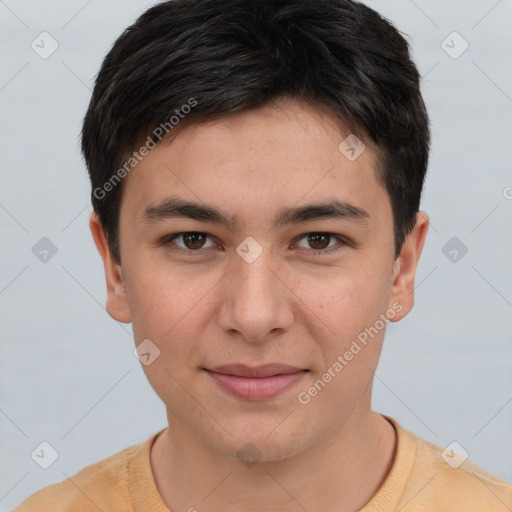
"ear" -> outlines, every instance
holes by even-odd
[[[399,321],[409,313],[414,304],[414,287],[416,270],[420,258],[427,234],[429,223],[429,216],[424,212],[417,212],[415,224],[412,230],[405,240],[400,253],[394,263],[393,281],[391,299],[390,305],[396,303],[400,304],[402,308],[390,321],[395,322]]]
[[[103,261],[107,290],[107,298],[106,309],[111,317],[120,322],[127,323],[131,322],[131,317],[126,294],[126,290],[123,278],[121,265],[116,262],[112,254],[104,231],[98,216],[94,211],[90,216],[89,224],[93,239]]]

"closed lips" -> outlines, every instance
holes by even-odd
[[[217,366],[210,368],[205,368],[206,370],[221,374],[252,378],[262,378],[277,375],[284,375],[307,370],[302,368],[278,363],[272,363],[264,365],[251,367],[241,364],[234,364]]]
[[[307,370],[301,368],[288,365],[278,364],[271,364],[254,367],[250,367],[243,365],[238,364],[234,365],[229,365],[217,366],[210,369],[205,368],[206,372],[219,386],[222,390],[230,395],[242,400],[249,401],[262,401],[269,400],[279,395],[291,387],[303,377]]]

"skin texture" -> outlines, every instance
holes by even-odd
[[[159,492],[170,510],[229,511],[355,510],[364,506],[381,486],[392,464],[396,446],[395,431],[388,421],[371,410],[371,390],[386,328],[381,329],[305,406],[297,400],[299,393],[308,390],[350,347],[355,338],[395,305],[393,321],[399,321],[413,306],[415,273],[428,228],[428,216],[421,212],[396,261],[393,252],[393,218],[388,194],[375,177],[375,153],[370,143],[356,161],[350,161],[337,148],[348,134],[327,110],[296,101],[284,101],[210,122],[187,126],[168,144],[156,146],[125,179],[120,215],[121,266],[114,262],[96,214],[90,215],[91,232],[104,263],[107,288],[107,312],[119,322],[132,322],[136,345],[149,338],[161,351],[158,359],[143,368],[150,383],[165,404],[170,427],[159,436],[151,453],[151,464]],[[202,368],[237,362],[252,366],[276,362],[309,370],[294,386],[271,400],[248,402],[225,393]],[[172,195],[214,206],[239,219],[236,228],[185,218],[143,222],[143,211]],[[344,219],[317,219],[273,228],[272,220],[279,209],[335,199],[346,201],[368,212],[367,222]],[[237,254],[236,248],[250,235],[264,251],[250,264]],[[193,231],[209,235],[193,243],[182,238],[164,242],[167,235]],[[330,233],[344,237],[348,243],[343,245],[334,236],[324,242],[307,239],[309,233]],[[258,463],[242,463],[240,450],[254,445]],[[338,246],[340,251],[319,254],[320,250]]]

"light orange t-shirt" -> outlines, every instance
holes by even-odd
[[[512,486],[484,471],[467,460],[458,467],[458,460],[449,452],[447,458],[450,464],[441,457],[443,449],[428,442],[401,427],[393,418],[383,415],[393,425],[397,433],[397,445],[395,459],[387,477],[378,491],[361,512],[508,512],[512,511]],[[105,459],[83,469],[68,479],[39,490],[11,512],[170,512],[164,503],[157,489],[150,466],[150,448],[163,429],[143,443],[129,447]]]

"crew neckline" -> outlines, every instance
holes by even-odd
[[[376,493],[359,512],[379,512],[396,509],[403,494],[412,471],[416,457],[417,445],[413,436],[401,427],[396,420],[389,416],[380,414],[391,423],[396,433],[396,441],[395,456],[391,468],[382,484]],[[151,469],[150,458],[151,449],[157,438],[168,427],[165,427],[150,437],[147,441],[140,444],[127,462],[128,486],[132,503],[136,512],[145,512],[149,509],[153,512],[172,512],[165,504],[159,492]]]
[[[153,512],[172,512],[165,504],[158,490],[152,471],[150,461],[150,455],[151,449],[157,438],[167,427],[165,427],[153,435],[145,442],[141,444],[133,454],[127,464],[128,480],[128,487],[132,503],[136,512],[146,512],[150,510]]]
[[[381,414],[385,419],[389,421],[396,431],[396,441],[395,456],[390,471],[378,490],[370,500],[359,512],[377,512],[397,510],[400,501],[404,493],[415,463],[417,450],[417,444],[413,434],[402,428],[398,422],[393,418],[387,415]]]

